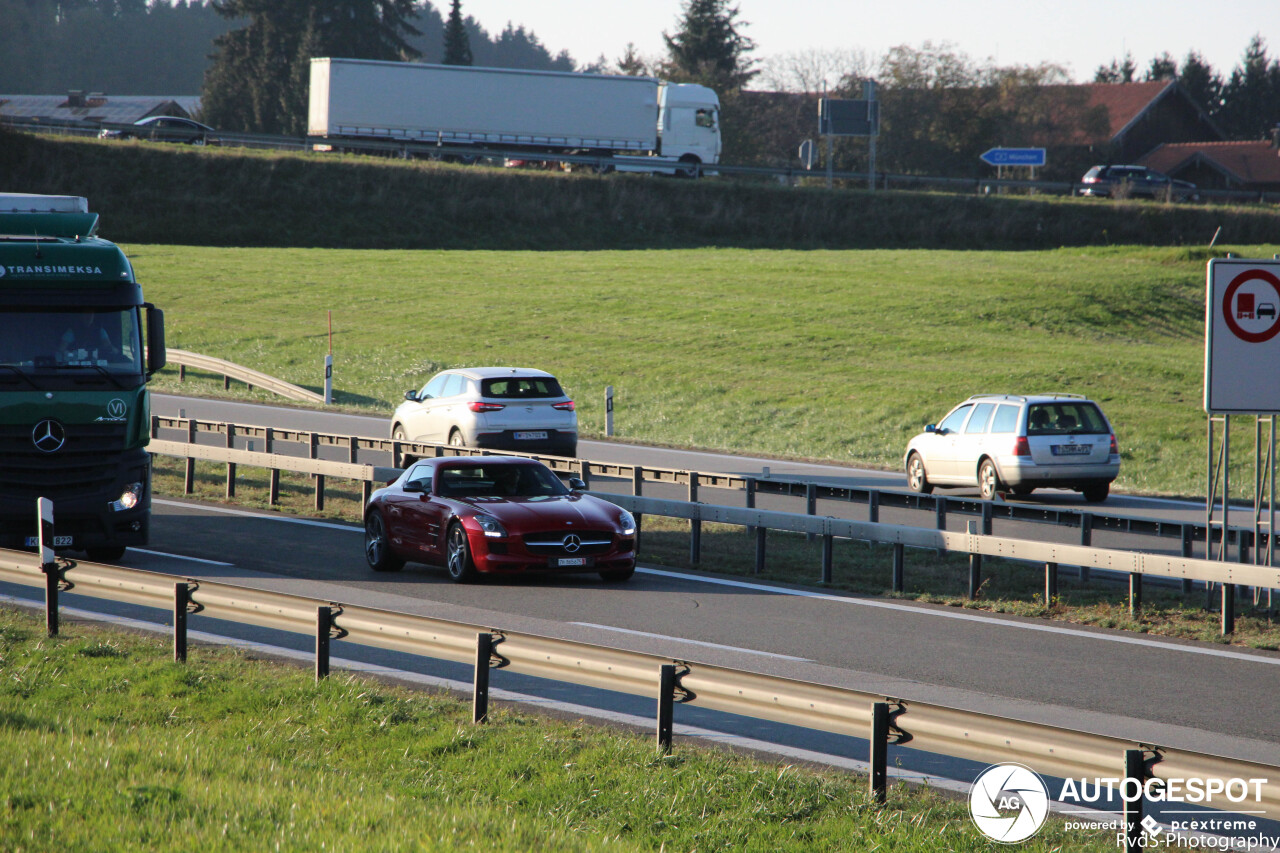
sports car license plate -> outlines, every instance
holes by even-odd
[[[1091,453],[1092,449],[1092,445],[1086,445],[1073,444],[1069,445],[1056,445],[1052,446],[1052,452],[1056,455],[1062,456],[1069,455],[1086,455]]]
[[[581,567],[587,565],[587,558],[583,557],[571,557],[567,558],[556,558],[553,563],[558,567]]]
[[[73,537],[69,536],[53,536],[52,547],[71,547],[73,544]],[[31,536],[26,538],[25,543],[27,547],[37,547],[39,544],[37,536]]]
[[[547,438],[547,431],[519,431],[514,433],[514,438],[517,440],[543,440]]]

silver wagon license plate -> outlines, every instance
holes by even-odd
[[[1052,446],[1052,452],[1056,455],[1062,456],[1071,455],[1087,455],[1091,453],[1092,449],[1092,445],[1070,444],[1072,445],[1056,445]]]

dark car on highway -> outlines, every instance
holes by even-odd
[[[455,582],[471,582],[483,574],[598,573],[605,581],[625,581],[635,570],[636,521],[630,513],[615,504],[583,493],[585,485],[574,479],[567,488],[553,471],[539,461],[520,457],[480,456],[434,458],[417,462],[386,487],[372,494],[365,511],[365,553],[370,568],[378,572],[399,571],[407,561],[443,566]]]
[[[142,139],[198,145],[219,145],[221,141],[213,128],[188,118],[165,116],[153,116],[136,121],[131,127],[115,129],[103,129],[98,136],[104,139]]]
[[[1176,201],[1199,200],[1196,184],[1172,178],[1160,172],[1142,166],[1132,165],[1095,165],[1081,178],[1080,196],[1119,198],[1150,198]]]

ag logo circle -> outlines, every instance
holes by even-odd
[[[976,778],[970,793],[970,813],[978,829],[991,840],[1003,843],[1016,843],[1029,838],[1037,832],[1046,820],[1049,809],[1048,790],[1042,778],[1032,770],[1020,764],[1004,763],[989,767]]]

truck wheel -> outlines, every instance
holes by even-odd
[[[111,546],[107,547],[102,547],[85,549],[90,562],[101,563],[111,563],[118,562],[123,556],[126,550],[126,546]]]
[[[680,162],[682,166],[677,168],[676,175],[684,178],[695,179],[701,176],[701,161],[695,155],[687,154],[680,157]]]

